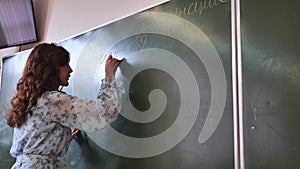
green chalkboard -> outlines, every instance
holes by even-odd
[[[241,22],[243,66],[244,115],[245,149],[245,159],[246,169],[296,169],[300,168],[300,150],[300,136],[299,132],[300,126],[299,102],[300,98],[300,47],[300,23],[298,18],[300,14],[298,7],[300,5],[299,1],[288,0],[284,1],[276,0],[266,0],[262,1],[254,0],[243,0],[241,3]]]
[[[122,101],[122,112],[118,119],[108,127],[98,132],[92,133],[81,131],[71,143],[68,154],[60,159],[67,164],[67,168],[94,169],[102,168],[107,169],[199,169],[230,169],[234,168],[232,97],[231,62],[231,12],[229,0],[172,0],[172,1],[142,12],[59,43],[71,53],[71,66],[74,70],[69,85],[64,91],[82,98],[94,99],[100,84],[98,84],[104,73],[103,67],[106,56],[111,53],[120,59],[125,58],[117,72],[116,78],[124,82],[126,92]],[[3,60],[3,68],[1,94],[1,116],[4,116],[5,112],[9,107],[9,100],[14,90],[16,81],[20,76],[29,50]],[[14,161],[8,153],[10,147],[12,130],[5,126],[5,121],[1,117],[0,144],[1,151],[0,158],[0,168],[8,168]],[[19,66],[15,67],[16,61]]]

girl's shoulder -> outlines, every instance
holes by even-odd
[[[70,101],[74,99],[77,99],[77,97],[64,93],[66,92],[60,91],[48,91],[44,92],[40,99],[43,100],[48,101],[50,104],[64,101]]]
[[[61,91],[53,90],[55,91],[47,91],[42,94],[42,97],[46,97],[47,98],[55,96],[67,95],[65,92]]]

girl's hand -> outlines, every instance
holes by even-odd
[[[79,130],[77,129],[71,128],[71,130],[72,138],[73,138],[78,134]]]
[[[109,55],[109,56],[106,61],[105,70],[105,75],[106,77],[110,77],[114,78],[115,76],[116,71],[119,64],[119,63],[118,59],[112,57],[112,55]]]

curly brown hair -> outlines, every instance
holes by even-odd
[[[70,60],[69,52],[65,49],[52,43],[50,44],[44,43],[35,47],[30,53],[25,66],[22,76],[19,80],[16,87],[16,92],[11,101],[12,108],[10,110],[6,115],[7,124],[11,127],[20,127],[26,122],[28,115],[32,115],[31,109],[36,105],[38,99],[45,91],[49,91],[58,90],[60,83],[60,79],[58,73],[58,67],[60,67],[68,64]]]

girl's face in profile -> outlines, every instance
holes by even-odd
[[[59,77],[61,82],[61,86],[67,86],[69,85],[68,81],[70,76],[70,73],[74,72],[73,71],[69,64],[67,64],[67,65],[59,67],[58,69],[59,71]]]

